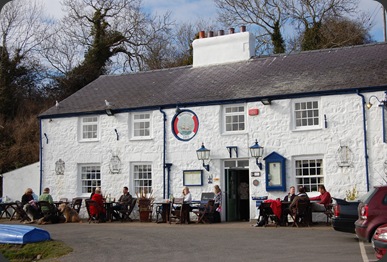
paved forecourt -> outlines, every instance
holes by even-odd
[[[136,261],[247,261],[300,261],[348,261],[352,262],[363,261],[358,242],[354,234],[348,234],[334,231],[331,227],[323,225],[299,228],[285,227],[273,227],[259,228],[253,227],[247,222],[212,224],[164,224],[132,222],[124,223],[116,222],[112,223],[90,224],[86,222],[49,225],[36,225],[50,232],[52,239],[63,241],[74,249],[74,252],[55,261]],[[372,250],[368,247],[369,258],[373,258]],[[1,223],[19,223],[2,220]]]

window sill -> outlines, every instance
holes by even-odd
[[[134,137],[130,138],[130,141],[146,141],[153,140],[153,137]]]

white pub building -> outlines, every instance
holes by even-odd
[[[387,43],[259,57],[254,56],[254,36],[242,29],[239,33],[220,34],[212,37],[202,37],[193,42],[194,65],[122,75],[102,76],[40,115],[41,138],[40,188],[50,187],[53,199],[80,197],[89,197],[93,188],[101,186],[103,194],[118,198],[124,186],[128,186],[131,194],[151,192],[156,199],[167,199],[170,195],[181,196],[183,186],[188,186],[195,200],[200,200],[202,192],[212,192],[215,184],[222,189],[222,221],[242,221],[242,200],[249,201],[248,218],[256,219],[256,198],[267,195],[269,199],[283,198],[290,186],[305,186],[310,196],[318,195],[317,186],[323,183],[333,197],[344,198],[347,192],[355,187],[362,195],[374,186],[385,184],[387,171],[387,97]],[[242,197],[239,190],[242,183],[248,183],[248,200]]]

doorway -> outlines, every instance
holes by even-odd
[[[225,187],[226,217],[226,221],[249,221],[250,216],[249,199],[249,170],[240,164],[244,164],[245,160],[239,161],[240,160],[234,161],[227,160],[229,161],[225,161]],[[230,162],[234,162],[235,166],[230,166]]]

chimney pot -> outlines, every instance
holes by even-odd
[[[240,32],[246,32],[246,26],[241,26],[240,28]]]
[[[200,40],[201,38],[205,38],[205,31],[201,31],[200,30],[199,35]]]
[[[224,35],[224,30],[219,30],[218,32],[218,36],[220,36]]]
[[[234,28],[229,28],[229,34],[234,34],[235,30]]]
[[[213,37],[214,36],[214,32],[213,31],[209,31],[208,33],[208,37]]]

